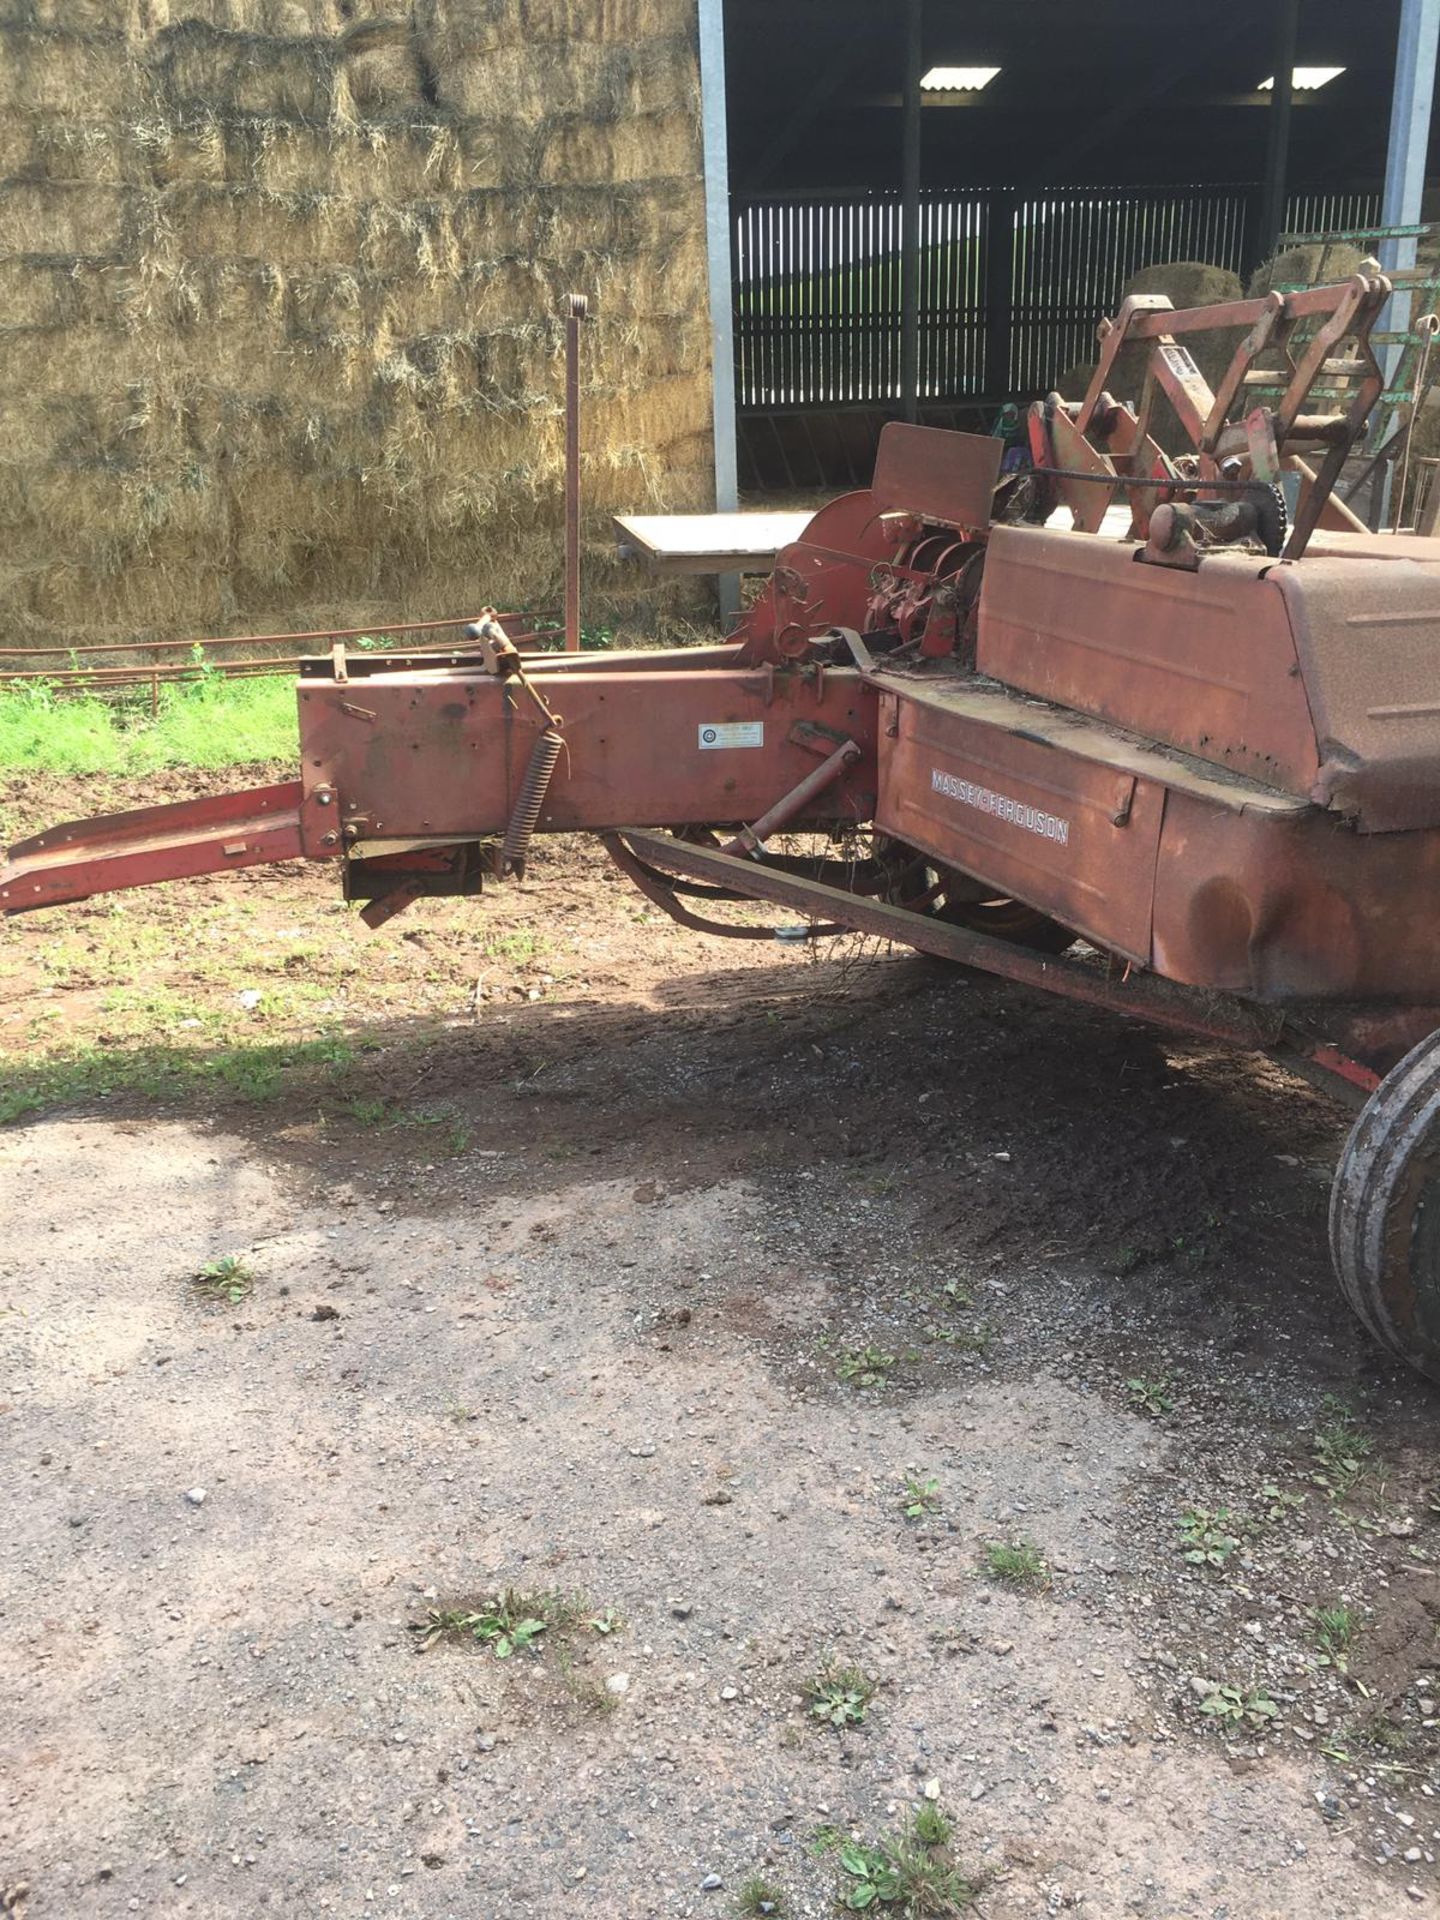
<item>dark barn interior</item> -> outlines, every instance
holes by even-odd
[[[870,0],[726,0],[727,117],[736,284],[736,347],[742,484],[754,489],[846,484],[863,477],[880,421],[906,407],[902,331],[908,73],[923,78],[911,132],[916,211],[918,338],[912,405],[917,417],[970,425],[1004,400],[1038,394],[1089,351],[1095,323],[1139,269],[1198,259],[1248,281],[1284,233],[1365,228],[1379,221],[1401,0],[1357,8],[1345,0],[1251,0],[1177,13],[1124,0],[944,0],[876,5]],[[1261,84],[1285,68],[1285,47],[1298,77],[1288,106]],[[935,68],[961,68],[961,87],[922,84]],[[1309,69],[1341,69],[1318,84]]]

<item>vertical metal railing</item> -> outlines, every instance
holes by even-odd
[[[921,198],[919,226],[919,386],[922,402],[943,403],[1037,391],[1093,351],[1095,320],[1116,305],[1123,286],[1140,268],[1191,259],[1243,274],[1251,264],[1258,220],[1258,188],[1189,184],[1141,187],[925,190]],[[901,394],[901,204],[897,193],[798,192],[733,198],[737,399],[743,411],[897,405]],[[1289,196],[1285,223],[1291,230],[1362,225],[1376,217],[1376,193],[1300,190]]]

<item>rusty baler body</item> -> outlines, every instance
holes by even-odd
[[[442,657],[333,653],[304,664],[298,684],[301,772],[292,783],[60,828],[15,847],[0,877],[0,907],[15,913],[127,885],[299,856],[330,863],[375,925],[427,893],[467,892],[522,868],[533,832],[596,832],[630,878],[680,920],[753,939],[767,930],[713,920],[707,900],[773,900],[820,933],[860,928],[981,969],[1178,1028],[1276,1052],[1366,1105],[1336,1182],[1336,1260],[1347,1294],[1377,1335],[1422,1369],[1440,1372],[1440,1257],[1420,1274],[1410,1253],[1428,1193],[1428,1161],[1393,1145],[1415,1133],[1417,1067],[1440,1020],[1440,540],[1371,534],[1339,503],[1334,486],[1384,386],[1368,338],[1390,288],[1365,273],[1340,286],[1177,315],[1162,299],[1132,299],[1103,337],[1100,366],[1083,401],[1035,403],[1019,459],[997,439],[892,424],[882,437],[872,486],[822,507],[726,643],[678,651],[518,656],[482,619],[473,646]],[[1245,330],[1214,392],[1183,345],[1189,331]],[[1106,390],[1122,349],[1146,357],[1141,402],[1123,407]],[[1185,456],[1165,454],[1149,432],[1162,393],[1192,442]],[[1440,1065],[1432,1103],[1440,1141]]]

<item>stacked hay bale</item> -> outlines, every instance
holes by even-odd
[[[494,603],[553,603],[559,587],[563,295],[574,287],[592,297],[586,349],[587,619],[613,613],[638,587],[614,562],[607,512],[712,505],[708,331],[693,0],[165,0],[0,0],[0,377],[8,432],[0,446],[0,631],[37,644],[439,616]]]

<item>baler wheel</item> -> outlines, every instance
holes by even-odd
[[[1421,1042],[1390,1071],[1361,1111],[1347,1141],[1332,1186],[1329,1221],[1332,1258],[1343,1295],[1375,1340],[1429,1378],[1440,1382],[1440,1035],[1438,1031]]]
[[[1046,915],[1020,901],[999,897],[982,901],[943,902],[936,910],[936,917],[953,925],[959,925],[1033,950],[1059,956],[1075,944],[1075,934]]]

